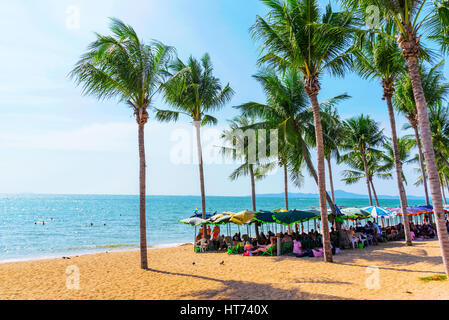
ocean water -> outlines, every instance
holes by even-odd
[[[54,257],[139,248],[139,219],[138,196],[60,195],[0,195],[0,262]],[[194,228],[177,222],[191,216],[195,208],[201,206],[201,197],[165,196],[148,196],[147,201],[148,246],[169,246],[193,241]],[[237,212],[252,208],[250,197],[207,197],[207,210],[220,212],[227,211]],[[259,197],[257,201],[258,208],[264,210],[275,210],[284,206],[284,199]],[[300,199],[290,198],[290,208],[307,209],[320,204],[317,199]],[[361,207],[369,205],[368,200],[354,199],[343,199],[336,204],[343,206],[354,206]],[[381,206],[399,206],[399,200],[382,200]],[[421,205],[423,201],[410,201],[410,205]],[[233,232],[239,230],[234,226]]]

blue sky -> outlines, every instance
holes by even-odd
[[[257,14],[265,14],[266,10],[257,0],[173,0],[129,1],[107,0],[86,1],[82,0],[49,0],[31,1],[19,0],[0,3],[0,26],[3,31],[0,46],[0,182],[0,193],[137,194],[138,187],[137,127],[129,109],[113,101],[99,102],[90,97],[83,97],[67,76],[72,67],[94,37],[93,32],[108,33],[108,17],[117,17],[132,25],[146,42],[154,38],[177,48],[178,55],[184,60],[191,54],[198,58],[206,52],[211,55],[216,75],[224,82],[230,82],[236,94],[230,104],[222,111],[216,114],[220,121],[216,130],[222,130],[237,112],[231,107],[248,101],[264,101],[263,92],[251,77],[257,70],[258,47],[247,33]],[[152,120],[147,127],[146,140],[148,163],[149,194],[168,195],[199,195],[197,165],[176,165],[168,161],[175,142],[171,140],[176,129],[191,133],[191,124],[188,119],[183,119],[177,124],[160,124]],[[386,106],[378,83],[361,80],[350,73],[345,79],[323,78],[320,100],[346,92],[354,97],[338,107],[343,118],[362,113],[368,114],[381,123],[389,135]],[[236,182],[230,182],[228,177],[234,167],[230,165],[210,165],[205,168],[206,192],[210,195],[246,195],[250,193],[249,179],[243,178]],[[258,193],[275,193],[283,190],[281,173],[276,173],[256,185]],[[335,188],[352,192],[366,193],[364,183],[346,187],[340,180],[341,169],[334,164]],[[397,194],[394,180],[376,182],[378,194]],[[293,192],[316,192],[316,184],[307,175],[305,184],[300,190],[290,187]],[[417,177],[412,166],[405,169],[410,182]],[[410,194],[419,195],[422,190],[409,184],[406,189]],[[398,116],[399,128],[406,121]],[[156,106],[163,108],[165,103],[157,101]],[[70,19],[78,13],[79,20]]]

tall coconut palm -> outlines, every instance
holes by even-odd
[[[299,187],[302,181],[301,168],[305,164],[314,180],[318,185],[318,176],[309,151],[310,146],[314,145],[314,136],[313,115],[308,98],[304,90],[304,86],[301,81],[301,73],[295,69],[288,69],[282,77],[274,69],[268,68],[262,70],[253,77],[261,84],[267,98],[266,104],[251,102],[235,107],[247,116],[257,116],[263,121],[255,126],[261,128],[270,129],[277,128],[279,131],[280,148],[281,154],[284,153],[291,181]],[[335,106],[338,103],[350,97],[344,94],[319,103],[322,108]],[[336,214],[335,206],[330,196],[326,192],[326,198],[334,214]]]
[[[410,136],[398,137],[398,152],[400,161],[402,165],[406,164],[410,164],[416,162],[415,158],[412,156],[411,151],[415,145],[415,141]],[[382,159],[384,163],[384,168],[387,170],[392,170],[395,166],[395,161],[393,145],[390,139],[385,142],[384,147],[385,151],[382,156]],[[403,183],[407,184],[407,180],[403,170],[401,174]]]
[[[437,168],[432,140],[426,99],[419,70],[419,57],[421,53],[423,36],[439,40],[444,50],[448,50],[448,42],[449,3],[445,1],[407,0],[402,1],[392,0],[341,0],[351,10],[359,9],[360,13],[366,16],[368,6],[376,6],[380,12],[380,23],[394,23],[398,31],[397,37],[383,33],[383,35],[397,42],[407,63],[416,105],[423,149],[436,221],[438,235],[446,274],[449,276],[449,236],[445,227],[445,215],[442,202],[440,181]],[[382,33],[373,27],[369,32]]]
[[[257,147],[262,144],[270,144],[270,140],[263,136],[256,130],[252,130],[250,127],[255,124],[256,119],[253,117],[247,117],[240,115],[230,121],[230,128],[224,131],[221,137],[226,146],[221,147],[222,154],[242,164],[232,172],[229,178],[234,181],[243,176],[249,176],[251,184],[252,211],[257,211],[256,198],[256,181],[261,180],[266,177],[269,172],[273,170],[278,165],[277,159],[267,154],[261,155]],[[258,224],[256,222],[255,229],[257,238],[259,238]]]
[[[201,139],[201,126],[210,125],[215,125],[218,121],[209,112],[217,111],[232,99],[234,93],[229,84],[223,87],[220,82],[220,80],[213,75],[213,68],[209,54],[206,53],[199,61],[191,56],[185,64],[179,59],[169,66],[172,72],[171,78],[163,87],[164,95],[166,100],[173,108],[173,110],[157,110],[156,117],[159,121],[167,122],[172,121],[176,122],[181,114],[191,118],[196,131],[196,138],[198,155],[203,218],[206,219],[206,210],[205,187]]]
[[[317,0],[290,0],[281,2],[280,0],[261,0],[271,10],[265,18],[258,16],[255,24],[252,28],[253,37],[261,41],[264,53],[260,59],[259,63],[268,63],[285,71],[289,67],[296,68],[302,72],[304,88],[312,104],[317,150],[318,187],[320,198],[321,219],[325,261],[332,262],[332,257],[328,224],[328,216],[326,204],[326,188],[323,139],[322,128],[318,95],[321,88],[320,83],[320,76],[328,72],[333,75],[343,76],[345,69],[352,64],[348,50],[352,42],[350,30],[355,24],[350,13],[346,12],[334,12],[329,4],[322,14]]]
[[[376,204],[376,206],[380,206],[376,190],[374,186],[374,176],[383,180],[392,178],[391,169],[392,167],[387,166],[384,161],[382,152],[377,150],[370,150],[367,154],[367,170],[365,171],[363,159],[360,152],[352,151],[350,156],[344,158],[344,163],[350,167],[342,173],[343,177],[342,181],[349,185],[357,183],[365,179],[369,180]],[[394,160],[393,162],[393,168],[394,166]]]
[[[88,51],[83,55],[70,74],[71,78],[82,88],[83,94],[95,96],[100,100],[113,99],[126,103],[133,110],[138,126],[138,139],[140,166],[139,190],[140,194],[140,240],[141,268],[148,269],[147,254],[146,211],[146,171],[144,137],[144,128],[148,120],[148,109],[152,108],[153,98],[159,91],[166,78],[166,66],[173,56],[174,49],[157,42],[148,45],[141,41],[132,27],[117,19],[112,19],[110,28],[112,35],[108,36],[97,34],[97,39],[89,45]]]
[[[332,200],[335,204],[335,195],[333,179],[333,173],[331,161],[333,157],[338,160],[340,156],[340,142],[344,138],[345,134],[345,129],[336,109],[329,106],[322,107],[322,114],[323,112],[322,121],[323,129],[324,149],[324,153],[325,157],[328,167],[329,179],[329,183],[331,192]]]
[[[409,122],[409,126],[403,127],[406,129],[413,129],[415,139],[418,150],[419,161],[422,181],[424,188],[426,200],[426,204],[430,205],[424,159],[419,131],[417,111],[411,81],[408,73],[403,73],[399,78],[396,84],[396,90],[393,96],[393,104],[396,110],[405,116]],[[420,68],[420,72],[424,91],[427,103],[430,106],[442,105],[449,93],[449,84],[443,82],[444,80],[441,69],[443,61],[438,64],[429,70],[422,66]]]
[[[372,153],[379,151],[376,147],[381,146],[385,139],[383,131],[379,128],[379,124],[369,117],[362,115],[355,117],[345,121],[344,125],[346,129],[346,133],[345,138],[342,142],[342,150],[348,150],[348,153],[341,156],[341,161],[348,162],[351,158],[355,158],[357,153],[360,153],[366,178],[366,183],[371,207],[373,205],[371,188],[369,177],[368,156],[370,152]]]
[[[395,117],[392,99],[395,89],[394,85],[397,79],[405,69],[405,61],[396,43],[390,39],[378,35],[366,41],[363,41],[362,44],[353,50],[355,58],[354,68],[363,78],[376,80],[380,82],[383,88],[383,100],[386,100],[390,122],[392,138],[393,155],[395,160],[396,178],[402,211],[406,213],[408,205],[406,194],[402,179],[402,163],[400,159]],[[403,217],[406,245],[412,245],[408,215],[404,214]]]

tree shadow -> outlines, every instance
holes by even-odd
[[[379,267],[379,269],[417,273],[439,273],[432,270],[412,270],[405,267],[412,265],[422,263],[430,264],[435,266],[442,265],[442,258],[439,256],[428,256],[427,251],[418,246],[410,247],[410,252],[404,252],[393,249],[398,248],[403,248],[405,244],[398,242],[391,242],[387,245],[381,244],[363,249],[348,250],[344,250],[342,255],[335,257],[335,263],[342,265],[365,267],[371,265],[384,265],[383,267]],[[365,260],[367,264],[363,265],[359,264],[360,260]],[[384,249],[391,249],[387,251]]]
[[[181,296],[190,300],[192,296],[201,300],[212,300],[216,299],[235,300],[320,300],[349,300],[349,299],[337,296],[302,292],[299,288],[295,289],[282,289],[274,287],[270,284],[230,280],[224,280],[198,275],[180,273],[151,269],[146,271],[175,276],[189,277],[193,279],[198,279],[212,281],[222,284],[221,288],[213,289],[208,289],[187,294]],[[341,282],[324,280],[318,283],[335,284],[352,284]],[[312,283],[312,279],[310,282],[305,281],[301,281],[298,283]]]

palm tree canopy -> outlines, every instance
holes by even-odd
[[[437,40],[442,46],[442,48],[446,50],[449,43],[447,40],[449,20],[449,3],[445,1],[413,0],[342,0],[343,5],[349,10],[356,12],[361,16],[367,18],[372,18],[373,8],[379,11],[380,25],[394,24],[400,34],[406,37],[408,32],[412,32],[419,37],[424,33],[431,39]],[[382,32],[379,29],[374,31],[382,34],[396,41],[396,37]],[[371,25],[371,31],[379,26]]]
[[[382,145],[385,139],[383,131],[380,129],[379,124],[368,116],[361,115],[347,120],[344,123],[346,130],[345,138],[342,142],[342,148],[345,150],[352,150],[352,152],[342,156],[344,162],[346,158],[351,157],[351,154],[360,152],[365,153],[376,150],[375,147]]]
[[[88,50],[82,57],[71,72],[70,76],[78,85],[82,86],[83,94],[94,96],[101,100],[115,98],[122,102],[127,102],[134,110],[145,109],[150,106],[154,95],[158,92],[167,75],[167,66],[175,52],[174,48],[166,46],[159,42],[153,42],[150,46],[141,41],[132,27],[125,24],[120,20],[112,18],[110,29],[113,34],[108,36],[96,34],[97,39],[89,45]]]
[[[354,62],[354,69],[362,78],[383,80],[389,83],[394,83],[397,77],[406,70],[406,64],[401,52],[398,47],[396,42],[382,36],[378,35],[371,39],[363,41],[361,45],[356,47],[352,51],[355,57]]]
[[[213,68],[209,54],[206,53],[199,61],[191,56],[188,60],[186,64],[178,59],[170,66],[171,74],[171,78],[163,87],[166,101],[172,106],[174,110],[157,110],[156,118],[161,121],[177,121],[180,114],[187,115],[195,121],[201,121],[201,125],[216,124],[217,120],[212,116],[206,113],[215,111],[221,108],[232,99],[234,92],[228,83],[223,87],[218,78],[213,75]]]
[[[446,84],[443,73],[442,68],[444,61],[442,61],[429,70],[421,64],[420,71],[423,88],[426,100],[428,104],[429,108],[443,105],[446,100],[449,93],[449,83]],[[398,79],[396,86],[396,91],[393,97],[393,105],[397,111],[407,116],[407,118],[416,120],[417,114],[416,105],[412,85],[409,74],[405,71]]]
[[[270,8],[270,13],[264,18],[257,15],[256,22],[251,29],[253,38],[261,41],[265,52],[259,60],[259,63],[267,63],[273,66],[284,70],[290,67],[300,70],[306,78],[316,77],[326,71],[334,75],[342,76],[345,70],[351,66],[351,56],[349,52],[353,39],[351,30],[354,26],[359,25],[359,21],[354,18],[349,11],[334,12],[330,4],[326,6],[324,12],[320,12],[320,7],[317,0],[290,0],[286,1],[276,0],[262,0],[262,2]]]
[[[382,151],[376,150],[370,150],[367,155],[367,167],[368,177],[371,182],[375,176],[376,177],[382,179],[390,179],[393,177],[391,172],[392,168],[385,162],[385,158],[383,156]],[[344,158],[344,163],[349,166],[350,169],[344,170],[342,173],[343,177],[342,181],[349,185],[357,183],[363,179],[365,179],[365,173],[363,160],[361,154],[357,152],[351,154],[351,157]]]
[[[241,161],[241,165],[231,173],[230,178],[232,181],[236,180],[242,176],[248,176],[250,173],[250,169],[253,169],[254,176],[256,180],[260,180],[266,177],[277,165],[277,160],[270,156],[259,157],[259,152],[258,147],[259,143],[263,143],[262,139],[268,144],[270,144],[269,138],[261,136],[257,131],[253,131],[254,133],[253,139],[246,135],[245,136],[244,130],[246,130],[257,121],[254,117],[248,117],[241,115],[229,120],[230,128],[223,132],[221,138],[226,145],[220,148],[223,155],[237,161]],[[249,144],[253,143],[253,149]]]

